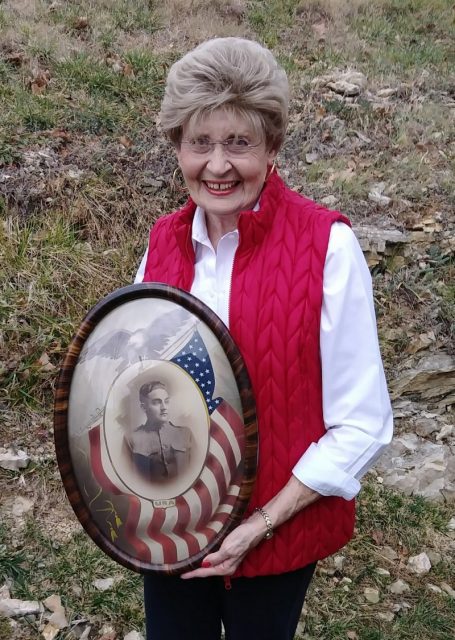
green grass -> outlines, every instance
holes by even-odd
[[[342,573],[319,574],[311,587],[306,607],[307,613],[305,619],[308,638],[322,638],[326,640],[339,640],[346,638],[347,631],[354,631],[360,640],[369,640],[376,638],[382,640],[396,639],[403,640],[419,637],[427,639],[449,640],[455,624],[455,608],[453,600],[445,594],[432,594],[425,587],[425,582],[450,582],[453,577],[453,553],[442,553],[442,561],[433,568],[428,576],[415,578],[405,568],[408,557],[427,549],[441,550],[441,545],[447,544],[446,527],[452,512],[451,505],[433,505],[418,497],[406,497],[390,491],[374,482],[365,483],[358,502],[358,534],[342,553],[347,558]],[[405,600],[410,604],[410,609],[401,610],[390,623],[380,619],[377,614],[391,611],[390,606]],[[391,596],[387,586],[399,578],[409,583],[411,588],[404,596]],[[363,593],[364,587],[376,587],[380,593],[380,602],[375,606],[364,601]],[[399,560],[392,563],[387,561],[381,556],[381,544],[389,545],[399,554]],[[377,567],[387,568],[391,574],[390,578],[379,576],[376,572]],[[353,581],[346,586],[340,579],[346,575]],[[375,539],[380,533],[383,542],[378,545]],[[326,602],[324,594],[330,592],[330,600]],[[322,563],[322,567],[331,567],[329,561]]]
[[[108,25],[108,28],[123,31],[130,33],[141,31],[151,35],[160,27],[156,12],[156,3],[152,0],[118,0],[114,3],[103,0],[96,2],[89,0],[77,0],[71,3],[58,5],[55,11],[50,14],[51,21],[57,25],[61,25],[70,32],[81,32],[87,38],[92,39],[94,30],[97,36],[98,24]],[[84,29],[78,29],[78,19],[82,16],[88,18],[88,27]]]
[[[247,17],[251,26],[265,45],[272,48],[277,46],[280,41],[280,37],[287,27],[292,26],[295,15],[295,10],[299,3],[298,0],[255,0],[249,4]]]
[[[404,74],[417,68],[438,68],[438,73],[449,74],[455,60],[450,34],[450,24],[453,29],[453,16],[451,4],[446,0],[434,0],[430,3],[425,0],[389,0],[377,5],[365,6],[353,20],[352,24],[358,35],[379,55],[371,56],[370,61],[376,73],[389,73],[395,71]]]
[[[50,387],[56,372],[43,369],[38,361],[43,353],[47,353],[56,364],[62,348],[68,342],[75,329],[75,317],[81,319],[84,310],[96,301],[97,293],[87,285],[100,270],[105,270],[107,289],[112,281],[106,266],[94,264],[92,253],[89,246],[80,241],[79,233],[69,221],[56,214],[49,225],[31,221],[23,225],[15,224],[0,232],[1,247],[0,251],[2,280],[5,284],[0,305],[4,340],[20,345],[17,359],[10,360],[2,374],[2,396],[12,407],[23,404],[35,409],[51,402]]]
[[[3,575],[14,580],[14,596],[23,599],[42,600],[54,593],[60,594],[69,620],[78,616],[81,612],[99,620],[104,619],[115,625],[118,630],[130,631],[135,628],[139,630],[143,627],[142,582],[140,576],[120,567],[99,550],[85,533],[75,534],[68,543],[56,543],[52,535],[45,535],[35,521],[29,519],[24,536],[25,551],[16,553],[15,558],[8,560]],[[113,576],[115,580],[113,587],[105,591],[100,591],[93,585],[93,581]]]

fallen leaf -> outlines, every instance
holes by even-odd
[[[55,365],[52,364],[48,355],[45,351],[40,357],[37,362],[41,369],[45,371],[52,371],[55,369]]]
[[[10,52],[12,53],[6,55],[5,57],[5,61],[14,66],[19,67],[23,64],[25,60],[25,56],[23,52]]]
[[[315,23],[311,25],[311,27],[314,33],[318,40],[318,41],[322,41],[326,40],[327,29],[327,25],[325,22],[321,21],[322,22]]]
[[[89,26],[89,21],[87,17],[85,16],[80,16],[78,17],[77,17],[73,24],[73,27],[77,30],[84,30],[88,28]]]
[[[122,74],[126,77],[134,78],[134,71],[132,65],[129,64],[124,62],[122,70]]]
[[[347,169],[338,171],[332,171],[328,178],[327,183],[331,185],[336,181],[345,182],[350,182],[354,178],[355,174],[352,168]]]
[[[131,147],[133,144],[132,140],[127,136],[126,135],[122,135],[119,139],[120,144],[126,148],[131,148]]]
[[[382,531],[378,530],[374,530],[371,535],[371,536],[376,544],[377,545],[379,546],[383,544],[384,538],[384,534]]]
[[[50,80],[50,72],[47,70],[37,70],[29,81],[30,83],[31,90],[34,95],[39,95],[45,92]]]
[[[319,105],[316,109],[315,117],[314,119],[316,123],[320,122],[326,115],[326,109],[322,106]]]
[[[51,623],[48,623],[44,628],[42,632],[42,636],[43,636],[45,640],[54,640],[54,639],[58,634],[60,630],[59,628],[55,626]]]

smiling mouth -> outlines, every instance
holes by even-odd
[[[204,181],[205,186],[212,191],[222,192],[226,192],[231,190],[239,184],[239,181],[223,182],[218,182]]]

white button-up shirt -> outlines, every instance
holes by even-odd
[[[323,400],[323,414],[326,433],[304,453],[293,469],[293,474],[305,485],[323,495],[336,495],[351,500],[360,490],[359,480],[379,456],[392,437],[393,419],[378,343],[370,273],[359,245],[352,230],[345,223],[337,222],[332,225],[324,269],[320,335]],[[204,212],[197,206],[192,227],[192,238],[196,254],[195,273],[191,293],[204,302],[229,326],[229,306],[231,277],[234,259],[239,242],[239,230],[230,231],[221,238],[215,251],[208,236]],[[136,275],[135,282],[143,282],[147,251]]]

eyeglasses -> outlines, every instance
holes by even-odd
[[[182,140],[181,144],[183,144],[193,153],[200,155],[207,154],[212,151],[216,144],[221,144],[223,147],[226,154],[230,156],[238,156],[248,154],[252,149],[261,145],[263,143],[251,144],[246,138],[240,137],[231,137],[223,141],[210,141],[208,138],[202,137],[190,140]]]

